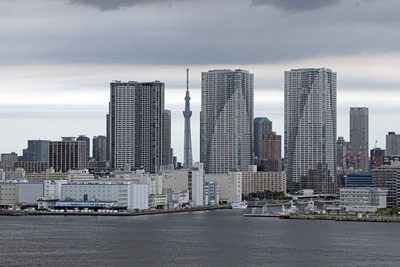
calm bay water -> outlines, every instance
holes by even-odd
[[[219,210],[213,211],[130,217],[105,217],[43,216],[0,217],[0,266],[400,266],[400,223],[376,223],[292,220],[281,220],[274,218],[248,218],[243,216],[244,210]]]

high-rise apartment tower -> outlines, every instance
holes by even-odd
[[[163,164],[164,145],[164,127],[163,123],[164,101],[164,83],[159,81],[151,82],[142,82],[130,81],[126,82],[114,81],[110,85],[110,94],[108,131],[107,136],[109,140],[111,167],[118,169],[122,169],[129,165],[134,168],[139,168],[143,167],[146,172],[155,173],[162,168]]]
[[[288,191],[296,190],[306,188],[313,189],[317,192],[325,193],[333,192],[336,178],[335,143],[336,145],[336,73],[329,69],[321,68],[307,68],[305,69],[294,69],[285,72],[285,95],[284,99],[285,107],[285,136],[284,140],[285,168],[287,175]]]
[[[253,129],[254,75],[248,71],[238,69],[236,70],[212,70],[202,73],[202,93],[200,123],[200,161],[204,163],[204,169],[206,173],[226,173],[232,171],[248,170],[248,165],[251,165],[253,156]]]

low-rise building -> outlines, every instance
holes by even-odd
[[[68,173],[59,172],[55,172],[55,169],[53,168],[49,168],[48,170],[47,168],[44,172],[40,173],[26,173],[26,179],[29,181],[41,181],[52,180],[50,181],[59,180],[65,180],[68,175]]]
[[[194,163],[191,169],[171,170],[166,170],[162,172],[163,182],[163,190],[170,189],[174,192],[183,191],[189,191],[189,202],[197,206],[204,206],[203,186],[204,188],[204,178],[203,163]]]
[[[68,170],[68,174],[66,178],[66,180],[67,180],[72,183],[75,182],[89,182],[94,181],[94,175],[90,173],[88,169],[83,169],[81,170]]]
[[[63,184],[61,187],[61,199],[64,200],[89,201],[115,201],[120,206],[125,206],[131,209],[148,209],[149,205],[148,188],[147,184],[133,184],[129,182],[122,183],[100,182],[94,183],[73,183]]]
[[[400,200],[398,203],[398,199],[397,195],[400,194],[400,187],[397,186],[397,184],[400,184],[400,156],[393,156],[389,157],[384,157],[384,165],[380,167],[376,168],[372,170],[373,175],[372,182],[374,187],[384,188],[388,190],[387,199],[387,207],[392,207],[400,205]]]
[[[0,180],[6,181],[7,180],[25,180],[26,178],[26,173],[24,169],[22,168],[17,168],[14,170],[5,171],[2,169],[0,169]]]
[[[204,205],[214,205],[219,203],[219,186],[217,182],[207,181],[206,181],[204,185]]]
[[[43,183],[37,182],[30,182],[26,181],[14,181],[0,182],[0,208],[13,208],[22,206],[27,205],[36,205],[37,199],[43,195]]]
[[[225,174],[206,174],[204,179],[208,182],[216,182],[219,186],[219,204],[226,204],[242,200],[242,172],[229,172]]]
[[[388,191],[387,189],[375,188],[368,188],[361,187],[357,188],[340,188],[340,206],[342,210],[349,211],[355,211],[374,212],[380,208],[386,208],[386,198]]]
[[[154,208],[166,208],[168,205],[168,195],[166,194],[153,194],[149,196],[149,207]]]
[[[350,173],[346,174],[345,178],[345,187],[370,187],[373,185],[372,182],[373,181],[372,177],[372,173],[368,172],[363,172],[359,173]]]
[[[267,190],[273,192],[282,192],[286,193],[286,173],[281,171],[276,172],[274,171],[260,171],[262,172],[257,171],[257,166],[250,164],[248,172],[242,172],[242,194],[247,195],[251,193],[262,192]]]

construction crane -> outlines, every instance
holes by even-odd
[[[358,169],[360,161],[361,161],[361,153],[364,147],[368,145],[368,143],[364,143],[366,144],[361,144],[356,156],[355,163],[355,170]]]

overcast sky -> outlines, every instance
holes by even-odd
[[[166,109],[172,110],[172,144],[179,161],[183,159],[183,116],[186,79],[186,68],[190,68],[193,158],[199,160],[199,125],[201,72],[217,68],[246,69],[255,74],[255,117],[267,117],[273,121],[274,131],[283,136],[283,72],[295,68],[329,68],[338,73],[338,136],[349,138],[349,107],[368,107],[370,116],[370,149],[378,140],[378,147],[385,148],[385,137],[388,131],[400,132],[399,116],[400,112],[400,1],[394,0],[155,0],[1,0],[0,5],[0,152],[7,153],[14,151],[21,155],[29,139],[61,140],[61,136],[93,135],[105,135],[105,115],[108,111],[109,85],[111,80],[165,81]]]

